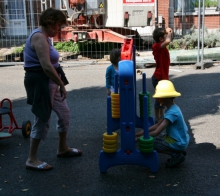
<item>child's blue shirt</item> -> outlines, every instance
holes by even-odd
[[[106,72],[106,88],[111,88],[111,86],[114,87],[114,77],[117,72],[116,71],[113,65],[111,65],[107,67]]]
[[[181,151],[186,149],[189,143],[189,139],[190,139],[188,132],[188,128],[185,122],[184,118],[180,109],[176,104],[174,104],[165,112],[164,117],[164,118],[169,120],[170,122],[170,123],[166,129],[167,136],[165,140],[169,143],[170,147],[175,148],[173,149],[179,150]],[[169,138],[170,137],[172,138]]]

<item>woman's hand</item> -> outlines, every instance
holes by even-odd
[[[65,98],[66,100],[67,95],[67,92],[64,85],[61,85],[60,88],[60,93],[62,98],[62,102]]]

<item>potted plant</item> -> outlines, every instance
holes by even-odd
[[[20,46],[22,47],[16,47],[12,52],[12,60],[15,61],[24,61],[23,53],[25,45]]]

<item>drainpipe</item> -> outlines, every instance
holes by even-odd
[[[197,0],[199,1],[198,12],[198,50],[197,59],[197,63],[199,63],[200,59],[200,22],[201,8],[201,0]]]
[[[220,0],[218,0],[217,10],[215,11],[220,11]]]
[[[185,22],[186,24],[185,10],[185,0],[182,0],[182,35],[185,35],[186,33]]]
[[[29,0],[30,4],[30,10],[31,24],[31,33],[34,29],[34,20],[33,7],[32,0]]]
[[[204,25],[205,27],[204,23],[205,9],[205,0],[203,0],[203,10],[202,23],[202,49],[201,62],[203,63],[204,49]]]
[[[156,15],[155,20],[156,18],[155,23],[155,28],[158,28],[158,0],[155,0],[155,17]]]
[[[169,10],[168,8],[169,16],[169,29],[170,27],[173,31],[174,29],[174,4],[173,0],[170,0],[169,3]]]

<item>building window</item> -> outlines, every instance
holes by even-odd
[[[23,1],[17,1],[16,3],[16,0],[12,0],[8,2],[9,15],[9,19],[12,20],[19,19],[23,19],[25,18],[24,13],[24,6]]]
[[[196,12],[194,11],[198,10],[199,4],[199,0],[174,0],[174,12],[176,12],[176,13],[184,11],[185,12]],[[211,7],[211,9],[212,7],[214,12],[216,10],[213,8],[217,8],[218,4],[218,0],[205,0],[205,7],[206,9]],[[200,0],[200,4],[202,8],[203,6],[203,0]]]

